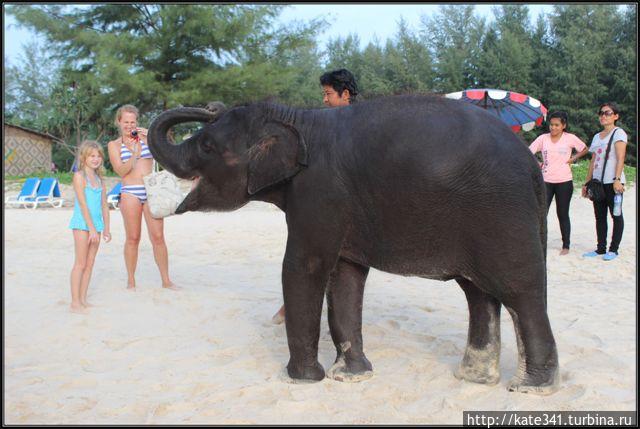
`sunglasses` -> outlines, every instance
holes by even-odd
[[[598,116],[608,116],[606,117],[613,116],[615,114],[614,112],[609,110],[610,111],[602,111],[598,112]]]

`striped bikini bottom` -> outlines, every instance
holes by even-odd
[[[121,193],[127,193],[133,195],[139,199],[140,203],[144,204],[147,200],[147,194],[144,185],[129,185],[121,187]]]

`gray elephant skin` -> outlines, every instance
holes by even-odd
[[[511,391],[550,394],[557,390],[559,376],[557,351],[546,309],[546,244],[547,238],[545,193],[540,168],[525,144],[501,121],[478,107],[437,96],[406,95],[381,98],[332,109],[299,109],[271,103],[252,103],[227,109],[222,103],[210,103],[206,108],[182,107],[162,112],[151,124],[148,137],[151,153],[164,167],[182,179],[200,177],[198,186],[190,192],[176,211],[233,211],[254,200],[272,203],[285,212],[288,234],[282,269],[282,283],[286,313],[285,321],[290,357],[286,371],[295,380],[317,381],[325,378],[325,371],[317,360],[323,298],[327,295],[329,327],[338,356],[327,376],[340,381],[358,381],[371,376],[373,368],[363,352],[362,311],[364,287],[370,267],[399,275],[458,282],[467,297],[469,312],[468,340],[462,361],[454,373],[457,378],[479,383],[499,383],[500,327],[501,305],[507,309],[514,323],[519,359],[517,371],[506,387]],[[199,130],[179,145],[170,144],[167,134],[174,125],[189,122],[203,123]]]

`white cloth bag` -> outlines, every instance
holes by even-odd
[[[163,171],[155,172],[143,177],[143,179],[147,194],[147,201],[151,214],[155,218],[163,218],[174,214],[180,203],[184,200],[185,196],[181,190],[178,182],[178,178],[164,169]]]

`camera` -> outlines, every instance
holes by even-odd
[[[131,133],[131,137],[137,138],[136,137],[138,136],[138,132],[136,130],[132,130]]]

